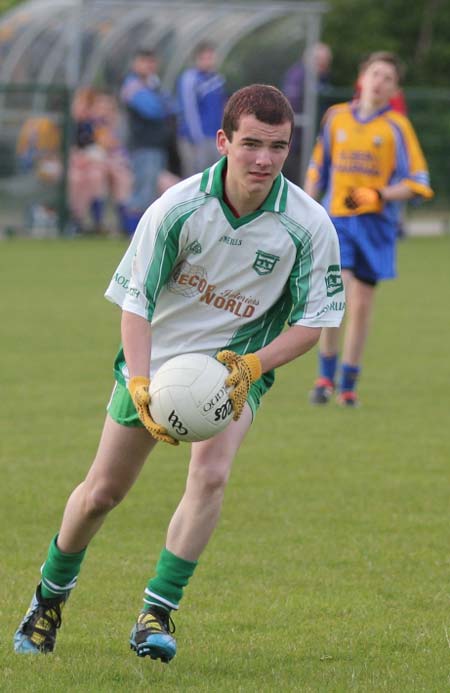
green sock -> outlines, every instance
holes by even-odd
[[[183,594],[183,589],[188,583],[189,579],[193,574],[198,562],[193,562],[180,558],[164,548],[161,552],[156,568],[156,576],[149,580],[144,597],[145,608],[151,605],[156,605],[168,609],[177,609]]]
[[[60,550],[57,545],[57,534],[52,540],[49,547],[47,558],[41,570],[42,579],[41,582],[41,594],[44,599],[59,597],[63,596],[67,597],[69,592],[75,587],[80,569],[86,550],[85,548],[80,552],[71,554],[65,553]]]

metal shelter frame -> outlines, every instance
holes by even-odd
[[[244,38],[260,28],[282,18],[292,18],[289,28],[291,42],[302,42],[306,51],[320,39],[322,15],[328,10],[325,2],[236,2],[226,3],[138,0],[29,0],[4,15],[0,23],[0,31],[6,24],[20,29],[0,62],[0,85],[17,84],[16,76],[25,61],[24,55],[32,62],[32,48],[44,40],[49,47],[40,64],[32,64],[33,78],[23,78],[27,83],[34,82],[40,87],[57,83],[63,84],[73,91],[78,85],[92,83],[105,61],[124,58],[117,53],[117,47],[127,45],[132,49],[136,48],[136,35],[140,45],[155,45],[164,52],[164,69],[161,75],[164,86],[173,90],[178,73],[188,63],[192,49],[198,41],[207,38],[216,44],[219,61],[223,62]],[[307,70],[304,100],[304,111],[296,116],[296,125],[302,128],[302,152],[301,173],[305,170],[314,139],[317,110],[316,75]],[[38,89],[33,100],[33,110],[43,109],[43,90]],[[4,106],[4,91],[0,96],[0,123]],[[85,44],[86,35],[91,35],[91,48],[87,50]],[[2,47],[0,37],[0,57]]]

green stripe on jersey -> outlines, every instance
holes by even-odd
[[[305,315],[309,297],[312,277],[313,251],[311,236],[310,232],[285,214],[281,214],[279,218],[295,245],[297,250],[295,263],[294,263],[290,278],[290,288],[293,304],[293,309],[289,319],[289,324],[293,324],[298,321]]]
[[[148,302],[147,319],[151,322],[157,298],[162,288],[167,282],[174,267],[179,254],[179,237],[184,225],[187,220],[198,208],[204,204],[207,198],[203,195],[173,206],[161,222],[156,234],[155,244],[152,257],[149,263],[144,284],[146,297]]]
[[[283,329],[292,307],[292,302],[288,286],[287,285],[285,290],[277,302],[264,314],[259,318],[244,326],[238,329],[228,343],[224,347],[232,350],[239,354],[252,353],[260,349],[271,342],[281,333]],[[275,379],[274,370],[270,370],[263,374],[261,378],[263,385],[263,390],[262,394],[270,388]]]
[[[290,311],[292,303],[287,285],[285,290],[277,302],[267,311],[257,319],[239,328],[234,334],[224,348],[230,349],[240,354],[250,353],[262,348],[269,343],[277,336],[281,333]]]

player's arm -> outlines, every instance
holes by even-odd
[[[134,313],[125,310],[122,312],[121,329],[122,343],[130,379],[136,376],[141,376],[149,378],[149,370],[151,350],[151,325],[146,319]]]
[[[121,97],[124,103],[145,118],[160,119],[164,118],[166,114],[162,100],[156,91],[153,91],[143,86],[141,81],[133,76],[127,79],[121,91]]]
[[[416,134],[409,120],[405,118],[401,120],[401,136],[396,139],[397,153],[397,178],[400,184],[408,187],[412,193],[411,197],[425,200],[433,198],[434,193],[430,186],[429,174],[427,164]]]
[[[409,121],[402,118],[398,123],[396,142],[396,178],[398,182],[378,188],[362,187],[355,188],[348,196],[344,202],[349,209],[355,209],[364,206],[366,212],[380,212],[385,202],[406,201],[418,196],[427,199],[433,197],[433,192],[429,185],[429,176],[426,163],[416,135]]]
[[[307,169],[303,188],[305,192],[315,199],[319,199],[324,191],[327,189],[329,179],[331,137],[331,114],[332,112],[330,108],[325,114],[322,120],[321,129],[313,149],[310,161]]]
[[[305,181],[303,188],[305,192],[313,198],[317,200],[320,196],[320,192],[321,192],[318,180],[314,180],[308,176]]]
[[[307,352],[316,345],[320,336],[321,328],[316,328],[299,325],[293,325],[283,332],[269,344],[255,353],[261,361],[261,368],[263,373],[286,364]]]
[[[305,192],[313,198],[318,200],[324,188],[324,152],[322,139],[319,138],[314,147],[313,151],[306,174],[303,188]]]
[[[380,190],[381,198],[383,202],[398,201],[406,201],[410,199],[414,196],[414,193],[409,186],[402,182],[397,183],[389,186],[382,187]]]
[[[150,396],[149,392],[150,382],[149,372],[151,349],[151,325],[146,319],[134,313],[124,310],[122,314],[121,329],[122,343],[129,374],[128,389],[140,419],[151,436],[157,440],[175,445],[179,444],[167,432],[165,428],[154,422],[149,412]]]
[[[405,182],[398,182],[398,183],[378,188],[364,187],[366,186],[357,187],[351,191],[344,201],[347,208],[352,210],[364,207],[366,212],[372,212],[377,213],[381,211],[384,203],[394,201],[406,201],[410,199],[415,195],[413,191]]]
[[[305,353],[316,344],[320,336],[321,328],[311,328],[297,325],[291,327],[276,338],[268,345],[254,353],[247,354],[242,356],[230,350],[221,351],[217,356],[218,360],[226,365],[230,372],[225,384],[232,389],[229,395],[233,405],[234,413],[233,420],[238,420],[243,410],[251,384],[260,378],[263,373],[286,363]]]

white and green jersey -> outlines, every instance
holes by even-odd
[[[339,245],[334,227],[324,209],[299,188],[289,182],[280,174],[275,181],[268,197],[258,211],[240,218],[234,217],[223,198],[223,172],[226,162],[225,158],[207,170],[172,187],[148,209],[141,219],[132,242],[117,269],[105,294],[107,298],[125,310],[146,318],[152,324],[152,346],[151,375],[168,359],[181,353],[200,352],[213,356],[221,349],[228,348],[242,354],[255,351],[272,341],[282,330],[285,324],[313,327],[336,327],[341,323],[344,307],[344,295],[340,269]],[[116,362],[116,376],[123,382],[127,375],[122,353]]]

